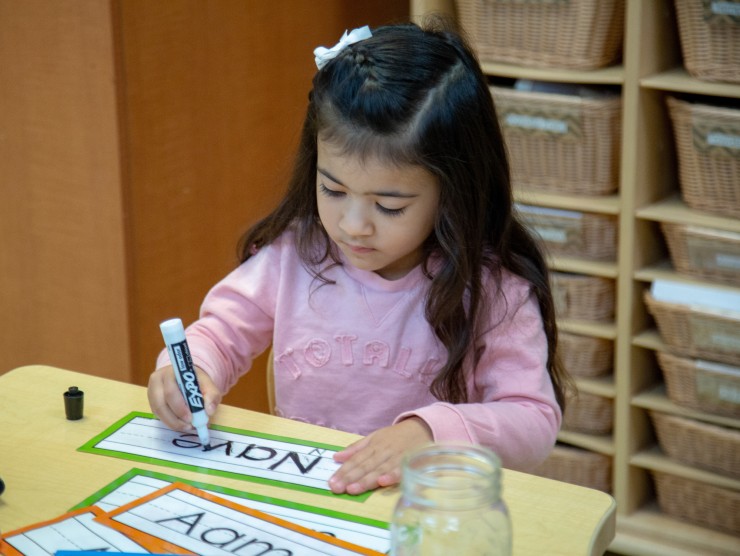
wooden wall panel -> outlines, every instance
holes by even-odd
[[[318,44],[333,44],[347,27],[381,23],[408,16],[407,2],[365,2],[297,0],[284,1],[152,2],[145,0],[119,2],[121,67],[125,88],[126,175],[129,181],[128,211],[132,245],[134,311],[135,379],[143,383],[151,370],[154,355],[162,348],[156,325],[163,318],[177,314],[188,322],[196,318],[200,301],[211,286],[236,265],[236,241],[244,230],[277,203],[285,187],[315,68],[312,51]],[[228,399],[229,403],[265,410],[264,357],[255,363],[257,371],[242,379]]]
[[[157,323],[173,315],[192,322],[206,290],[237,264],[236,243],[242,232],[280,199],[287,178],[315,68],[312,51],[317,45],[331,46],[347,28],[407,19],[409,3],[404,0],[275,0],[152,1],[148,0],[0,0],[0,312],[1,372],[28,363],[44,363],[145,384],[162,344]],[[243,379],[227,399],[228,403],[266,410],[264,373],[256,372]],[[264,356],[255,367],[265,367]]]
[[[109,5],[98,0],[50,1],[39,0],[0,0],[0,315],[0,372],[29,363],[46,363],[124,380],[130,377],[130,355],[115,88]]]

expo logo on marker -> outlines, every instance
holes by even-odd
[[[181,345],[173,345],[173,351],[177,359],[179,375],[183,382],[183,387],[188,393],[187,399],[190,406],[197,408],[203,408],[203,397],[199,390],[197,383],[197,378],[194,372],[188,370]]]

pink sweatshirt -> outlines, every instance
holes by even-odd
[[[389,281],[372,272],[361,271],[348,264],[327,269],[323,274],[337,283],[322,285],[307,272],[295,251],[289,232],[222,279],[205,297],[199,318],[186,332],[195,364],[209,374],[224,393],[250,368],[252,360],[272,344],[274,354],[276,414],[289,418],[364,435],[413,415],[425,420],[437,441],[454,441],[483,444],[499,454],[505,467],[528,471],[541,462],[551,450],[561,423],[561,414],[546,367],[547,343],[537,303],[525,279],[504,272],[502,289],[507,303],[497,302],[490,316],[490,328],[477,339],[478,362],[468,376],[468,403],[455,405],[438,401],[429,391],[430,383],[446,359],[446,352],[423,315],[429,282],[419,266],[399,280]],[[157,361],[158,368],[170,363],[164,350]]]

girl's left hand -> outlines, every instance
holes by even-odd
[[[414,416],[391,426],[380,429],[335,454],[334,460],[344,465],[327,481],[333,493],[338,494],[345,493],[357,495],[379,487],[390,486],[399,482],[401,477],[401,462],[405,452],[418,446],[429,443],[433,440],[431,431],[424,421]]]

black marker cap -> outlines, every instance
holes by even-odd
[[[80,390],[75,386],[71,386],[64,394],[64,398],[66,418],[69,420],[78,420],[83,417],[84,397],[84,392]]]
[[[4,492],[5,488],[5,483],[0,478],[0,495]]]

